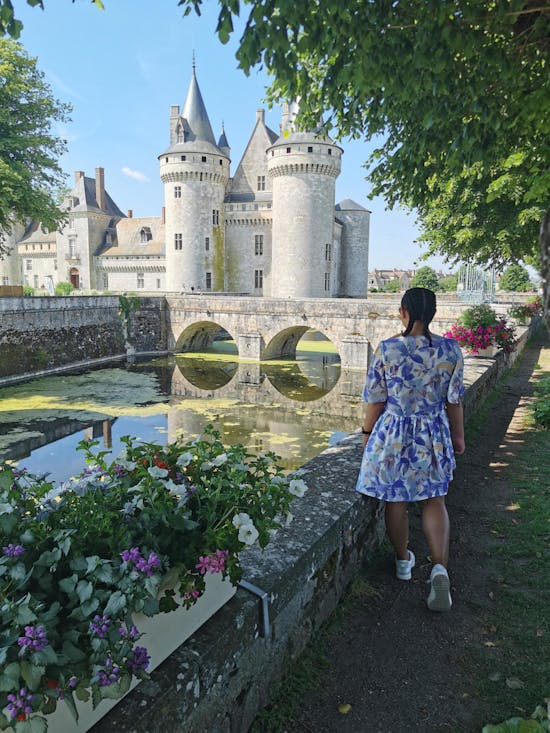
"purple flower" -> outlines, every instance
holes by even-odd
[[[92,621],[90,621],[89,628],[90,632],[96,636],[101,639],[105,638],[112,623],[108,616],[95,615]]]
[[[129,630],[123,626],[118,629],[120,636],[125,639],[133,639],[137,637],[139,633],[137,627],[134,625],[132,625]]]
[[[32,651],[39,651],[48,646],[48,641],[46,632],[43,626],[41,625],[35,627],[30,625],[25,627],[25,635],[19,637],[17,643],[25,652],[28,648]]]
[[[2,547],[3,554],[8,557],[17,557],[25,553],[25,549],[20,545],[14,545],[10,543],[6,546]]]
[[[142,560],[142,557],[138,547],[134,547],[129,550],[125,550],[121,552],[121,557],[124,562],[131,562],[135,564],[140,560]]]
[[[132,673],[137,674],[141,670],[145,671],[149,664],[150,660],[150,656],[149,656],[146,648],[138,646],[136,646],[133,651],[133,657],[128,659],[127,662],[128,667],[131,669]]]
[[[119,464],[114,464],[112,467],[113,473],[119,478],[123,476],[127,473],[127,469],[123,466]]]
[[[98,682],[99,686],[109,686],[119,681],[120,675],[120,667],[117,666],[110,657],[107,657],[105,661],[105,668],[98,673]]]
[[[20,689],[19,693],[11,693],[7,695],[8,702],[7,709],[11,719],[18,718],[24,720],[28,714],[33,713],[32,704],[34,695],[28,691],[26,687]]]

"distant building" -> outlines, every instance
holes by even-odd
[[[230,172],[230,148],[224,129],[216,142],[194,70],[183,108],[170,107],[168,148],[158,157],[165,204],[160,217],[134,217],[131,210],[125,216],[105,189],[104,168],[96,167],[94,179],[77,170],[73,188],[62,204],[69,223],[60,231],[48,233],[35,221],[23,232],[14,232],[12,254],[0,264],[0,284],[25,284],[38,288],[68,280],[76,289],[117,292],[194,292],[221,291],[277,297],[366,297],[367,291],[370,211],[348,199],[335,205],[335,181],[340,172],[342,149],[326,136],[294,130],[295,105],[284,105],[279,134],[266,127],[263,110],[258,110],[250,139],[233,177]]]
[[[368,288],[371,289],[375,288],[378,290],[382,290],[386,288],[389,282],[399,280],[401,290],[409,289],[410,283],[416,272],[416,270],[407,270],[397,269],[393,269],[376,269],[368,272]]]

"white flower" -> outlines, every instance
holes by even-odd
[[[290,493],[299,498],[303,497],[308,488],[305,482],[301,479],[292,479],[289,484],[288,489]]]
[[[250,517],[247,513],[239,513],[232,518],[232,523],[235,527],[239,529],[242,525],[252,524],[252,521]]]
[[[294,518],[294,516],[291,512],[287,512],[287,513],[285,516],[285,526],[286,526],[290,525]]]
[[[240,525],[238,536],[238,540],[250,546],[255,542],[259,535],[258,531],[252,523]]]
[[[185,467],[189,465],[193,458],[193,454],[189,452],[186,452],[179,455],[177,461],[176,460],[177,465],[181,467]]]
[[[129,472],[135,469],[137,464],[136,463],[132,461],[122,460],[118,460],[117,459],[116,464],[124,469]]]
[[[167,477],[169,473],[167,469],[163,469],[156,466],[153,466],[148,468],[148,472],[151,477],[156,478],[163,478]]]
[[[170,492],[180,497],[186,496],[187,492],[185,485],[181,484],[177,484],[170,479],[164,482],[166,489]]]
[[[227,460],[227,454],[225,453],[221,453],[212,460],[212,465],[218,467],[224,464]]]
[[[209,462],[211,461],[206,461],[201,464],[201,471],[208,471],[213,467],[213,463]]]
[[[120,451],[120,452],[116,459],[115,458],[115,463],[120,464],[121,464],[127,460],[127,452],[126,448],[125,448]]]
[[[286,482],[286,478],[282,476],[277,475],[271,478],[271,483],[275,485],[285,484]]]

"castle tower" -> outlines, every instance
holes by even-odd
[[[337,284],[332,274],[334,230],[335,181],[340,172],[342,150],[327,137],[310,132],[297,132],[293,130],[294,107],[283,108],[283,117],[280,136],[267,151],[268,174],[271,179],[273,192],[272,231],[271,297],[329,297],[337,292]]]
[[[166,291],[199,290],[224,290],[224,229],[223,206],[226,185],[229,178],[229,146],[222,150],[216,143],[197,81],[194,63],[192,77],[182,111],[177,105],[171,106],[170,117],[170,147],[159,156],[161,178],[164,188],[166,219]]]

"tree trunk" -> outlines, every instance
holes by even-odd
[[[543,316],[550,333],[550,208],[549,208],[542,222],[540,232],[540,270],[543,281],[543,292],[542,296],[543,306]]]

